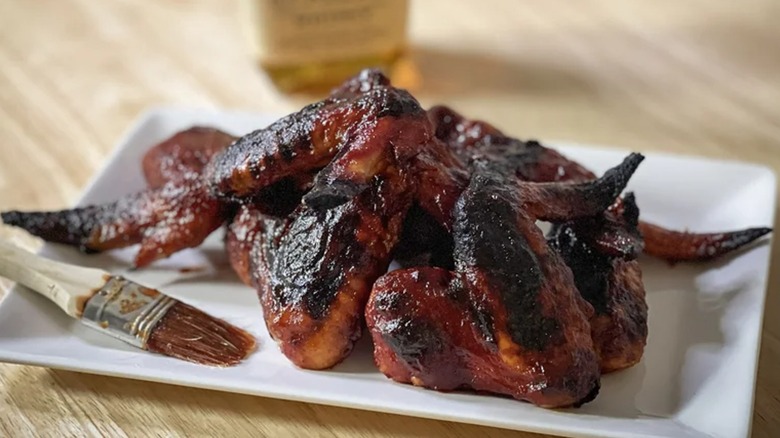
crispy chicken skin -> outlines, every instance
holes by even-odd
[[[507,395],[545,407],[562,407],[582,404],[596,396],[599,386],[599,359],[592,343],[588,320],[594,309],[577,294],[571,272],[555,250],[549,247],[541,231],[534,222],[538,219],[558,221],[594,215],[606,209],[618,195],[641,160],[641,155],[631,155],[623,163],[594,182],[575,184],[536,184],[519,181],[508,167],[489,161],[477,163],[468,186],[459,199],[454,212],[455,272],[429,267],[410,268],[391,272],[380,278],[374,286],[365,315],[375,344],[375,360],[381,371],[394,380],[440,390],[467,388]]]

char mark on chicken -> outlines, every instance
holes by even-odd
[[[620,204],[613,204],[608,213],[600,217],[579,219],[555,225],[548,235],[549,245],[559,252],[566,264],[571,268],[577,290],[593,307],[595,311],[589,322],[594,346],[598,354],[602,374],[630,367],[639,362],[643,354],[648,332],[647,323],[648,311],[639,263],[635,260],[637,252],[612,252],[612,248],[626,246],[621,239],[632,239],[638,236],[637,228],[639,211],[636,207],[633,194],[628,193]],[[601,229],[602,238],[608,237],[620,241],[610,246],[601,245],[590,236],[582,234]]]

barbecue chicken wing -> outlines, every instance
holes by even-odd
[[[235,209],[234,205],[214,195],[202,179],[203,168],[214,155],[228,147],[236,138],[214,128],[194,127],[178,133],[151,148],[143,157],[142,166],[149,189],[125,196],[114,202],[52,212],[27,212],[11,211],[2,213],[3,223],[18,226],[47,241],[76,246],[86,252],[97,252],[124,247],[140,243],[140,247],[134,261],[135,267],[142,267],[183,249],[197,246],[232,215]],[[260,211],[271,214],[287,215],[298,202],[304,190],[311,185],[313,174],[308,173],[282,179],[255,194],[251,201]]]
[[[566,223],[554,225],[548,236],[549,245],[559,252],[566,264],[571,268],[578,292],[594,307],[594,315],[589,319],[594,346],[599,356],[602,374],[630,367],[639,362],[643,354],[648,332],[647,327],[648,308],[646,303],[641,271],[638,263],[634,258],[640,248],[633,246],[638,239],[637,227],[639,211],[635,204],[633,194],[628,193],[622,202],[614,204],[604,216],[574,220]],[[601,231],[601,238],[609,237],[612,244],[607,246],[598,244],[598,240],[583,235]],[[611,251],[612,248],[630,248],[625,251]]]
[[[77,246],[83,251],[96,252],[129,246],[137,243],[141,244],[134,261],[135,267],[142,267],[182,249],[200,245],[205,238],[222,224],[228,212],[222,202],[211,195],[197,176],[180,181],[172,181],[156,189],[149,189],[125,196],[114,202],[51,212],[25,212],[11,211],[2,213],[3,223],[20,227],[47,241]]]
[[[150,149],[143,159],[143,170],[150,188],[124,197],[114,202],[52,212],[3,212],[2,217],[4,223],[21,227],[31,233],[48,241],[77,246],[84,251],[95,252],[118,248],[140,243],[141,245],[134,262],[136,267],[142,267],[182,249],[197,246],[212,232],[222,224],[231,208],[212,195],[200,179],[200,172],[207,161],[217,152],[225,148],[233,141],[233,137],[223,132],[208,128],[195,127],[176,134]]]
[[[205,175],[215,194],[228,199],[242,199],[253,196],[258,190],[286,177],[301,175],[326,167],[345,145],[354,142],[371,133],[377,121],[387,116],[395,116],[420,109],[415,99],[406,92],[392,87],[386,77],[376,70],[366,70],[333,91],[329,97],[319,102],[308,105],[299,111],[282,118],[266,128],[255,131],[242,137],[212,160],[206,168]]]
[[[551,249],[535,223],[537,219],[559,221],[596,215],[612,204],[641,160],[641,155],[631,155],[622,164],[594,182],[575,184],[537,184],[519,181],[512,173],[512,169],[490,161],[476,163],[469,185],[459,199],[454,212],[455,272],[433,267],[410,268],[391,272],[380,278],[374,286],[365,315],[375,344],[375,360],[380,370],[394,380],[440,390],[464,388],[503,394],[546,407],[576,406],[594,398],[599,388],[599,359],[593,345],[588,320],[594,309],[577,294],[571,272],[556,251]]]
[[[350,134],[341,134],[336,156],[318,173],[311,190],[304,195],[300,204],[290,215],[277,236],[262,236],[253,258],[253,280],[257,287],[269,333],[278,342],[282,352],[295,364],[304,368],[319,369],[332,367],[346,357],[361,334],[363,309],[375,279],[386,271],[406,213],[411,204],[416,187],[411,168],[419,152],[431,139],[430,126],[423,110],[407,93],[393,89],[384,89],[378,94],[369,91],[353,111],[344,111],[340,117],[354,117],[360,120]]]

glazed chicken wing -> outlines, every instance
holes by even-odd
[[[634,259],[638,251],[610,251],[615,248],[633,247],[630,242],[637,240],[637,227],[639,211],[635,204],[633,193],[628,193],[622,202],[614,204],[604,216],[574,220],[563,224],[556,224],[548,235],[548,240],[552,248],[559,252],[567,265],[571,268],[578,292],[594,307],[594,313],[590,320],[592,340],[599,357],[602,374],[630,367],[639,362],[643,354],[648,332],[647,324],[648,310],[639,262]],[[609,238],[611,245],[598,244],[599,240],[586,235],[594,232],[600,232],[602,240]]]
[[[558,407],[578,405],[594,398],[599,388],[599,360],[592,342],[588,320],[593,310],[578,294],[570,271],[557,253],[548,246],[541,231],[534,222],[538,219],[558,221],[595,215],[607,208],[618,195],[641,160],[641,155],[633,155],[596,182],[580,184],[538,184],[521,182],[505,167],[492,162],[477,162],[469,184],[457,203],[454,213],[455,272],[433,267],[412,268],[390,272],[376,282],[366,310],[366,319],[375,344],[375,360],[380,370],[393,380],[441,390],[464,388],[503,394],[546,407]]]
[[[235,137],[216,129],[204,127],[193,127],[176,134],[149,149],[142,160],[142,167],[149,188],[123,197],[116,202],[50,212],[27,212],[11,211],[2,213],[3,223],[20,227],[48,241],[76,246],[87,252],[98,252],[141,243],[134,262],[135,267],[142,267],[183,249],[197,246],[231,216],[236,206],[215,196],[204,183],[201,174],[206,164],[218,153],[233,143]],[[311,184],[314,174],[304,173],[288,178],[284,178],[257,192],[251,200],[252,204],[264,213],[283,215],[289,213],[299,201],[302,194]],[[235,244],[235,240],[229,240],[230,244]]]
[[[200,178],[201,169],[215,153],[227,147],[235,139],[228,134],[211,128],[194,127],[176,134],[151,148],[143,158],[143,169],[150,189],[125,196],[114,202],[52,212],[25,212],[11,211],[2,213],[3,223],[20,227],[48,241],[77,246],[84,251],[96,252],[129,246],[138,243],[142,244],[134,260],[135,267],[142,267],[182,249],[197,246],[224,222],[231,208],[211,194]]]
[[[366,70],[333,91],[327,99],[309,105],[297,112],[280,119],[266,128],[255,131],[242,137],[211,161],[205,171],[205,175],[214,193],[224,198],[238,200],[253,196],[259,190],[284,178],[308,173],[325,167],[343,147],[371,130],[376,122],[385,116],[396,116],[412,110],[420,110],[416,100],[407,93],[392,87],[386,77],[376,70]]]
[[[48,241],[76,246],[87,252],[96,252],[129,246],[137,243],[141,244],[134,261],[135,267],[142,267],[182,249],[200,245],[205,238],[222,224],[227,213],[225,204],[212,196],[198,178],[170,182],[157,189],[149,189],[125,196],[114,202],[52,212],[25,212],[11,211],[2,213],[3,223],[20,227]]]
[[[342,137],[336,156],[317,176],[311,190],[304,195],[300,204],[287,219],[282,230],[270,239],[262,236],[253,260],[253,281],[257,285],[267,327],[285,355],[298,366],[310,369],[330,368],[347,356],[361,332],[363,310],[374,280],[386,271],[407,210],[411,204],[415,186],[411,169],[415,157],[430,139],[430,126],[422,109],[408,94],[399,90],[385,89],[379,95],[369,91],[359,106],[343,113],[343,118],[351,114],[360,120],[349,135]]]

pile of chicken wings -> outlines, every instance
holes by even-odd
[[[647,335],[647,308],[638,257],[641,251],[674,262],[707,260],[732,251],[772,231],[763,227],[715,234],[676,232],[640,221],[635,196],[622,191],[644,157],[632,153],[600,177],[539,142],[513,139],[488,123],[467,119],[445,106],[424,109],[408,92],[393,87],[379,71],[366,70],[338,87],[325,99],[240,138],[212,128],[196,127],[179,133],[148,150],[142,162],[148,188],[110,203],[54,212],[4,212],[2,220],[48,240],[94,252],[140,244],[134,264],[140,268],[185,248],[198,246],[211,233],[225,224],[225,244],[230,263],[241,280],[257,290],[267,328],[285,356],[302,369],[327,369],[345,359],[366,326],[373,339],[376,366],[392,380],[440,390],[467,389],[502,394],[545,407],[580,406],[598,394],[600,375],[635,365],[642,357]],[[545,236],[537,221],[551,222],[553,229]],[[391,260],[397,260],[403,268],[387,272]]]

